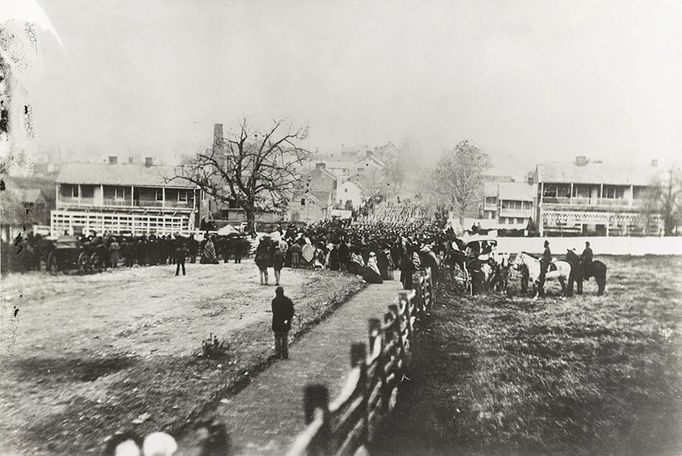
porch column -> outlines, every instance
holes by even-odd
[[[630,187],[630,191],[629,206],[633,206],[634,204],[634,185],[631,185]]]
[[[130,190],[131,188],[131,207],[135,206],[134,205],[134,186],[131,185]]]
[[[572,181],[570,184],[570,185],[569,204],[573,197],[574,184]]]
[[[81,184],[78,184],[78,204],[80,207],[81,203],[82,193]]]
[[[104,199],[103,184],[100,184],[100,203],[103,207],[104,205]]]
[[[600,191],[599,198],[599,202],[600,206],[602,204],[603,194],[603,184],[600,184]]]
[[[162,208],[165,207],[166,198],[165,191],[165,187],[162,187]]]

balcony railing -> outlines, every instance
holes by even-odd
[[[534,211],[532,208],[528,209],[508,208],[500,208],[500,216],[507,217],[531,217],[534,215]]]
[[[542,197],[542,203],[545,204],[572,206],[601,207],[609,208],[618,207],[640,207],[643,205],[644,201],[640,199],[614,198],[605,198],[573,197]]]
[[[135,200],[106,198],[99,200],[91,198],[58,197],[57,201],[57,205],[65,207],[86,207],[109,208],[113,207],[118,208],[160,208],[183,209],[193,209],[193,203],[191,200],[186,202],[173,200],[171,201],[145,200]]]

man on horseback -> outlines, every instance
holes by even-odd
[[[546,239],[544,242],[544,249],[542,257],[540,261],[540,273],[538,279],[538,293],[540,297],[544,297],[544,285],[546,274],[550,265],[552,261],[552,256],[551,251],[549,247],[549,243]]]
[[[593,259],[593,252],[590,246],[590,242],[588,241],[586,242],[585,243],[585,248],[581,255],[580,259],[583,266],[583,271],[588,271],[592,263]]]

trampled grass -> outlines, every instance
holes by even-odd
[[[440,289],[440,299],[417,345],[412,369],[395,413],[377,442],[376,454],[470,454],[643,455],[676,454],[682,451],[682,376],[680,320],[682,313],[682,257],[608,257],[602,259],[609,267],[606,296],[596,297],[594,282],[586,287],[587,295],[565,299],[557,296],[537,300],[491,296],[462,298],[447,287]]]

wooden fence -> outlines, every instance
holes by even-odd
[[[421,271],[416,274],[414,291],[400,293],[394,304],[388,306],[388,311],[381,320],[369,319],[369,345],[363,343],[353,344],[350,350],[351,370],[339,395],[330,402],[327,388],[323,385],[307,385],[304,392],[304,411],[307,426],[297,437],[286,456],[311,456],[334,455],[338,456],[366,454],[366,444],[372,441],[383,419],[391,413],[396,404],[399,386],[405,377],[406,370],[411,358],[413,337],[417,322],[434,304],[433,282],[430,271]]]

